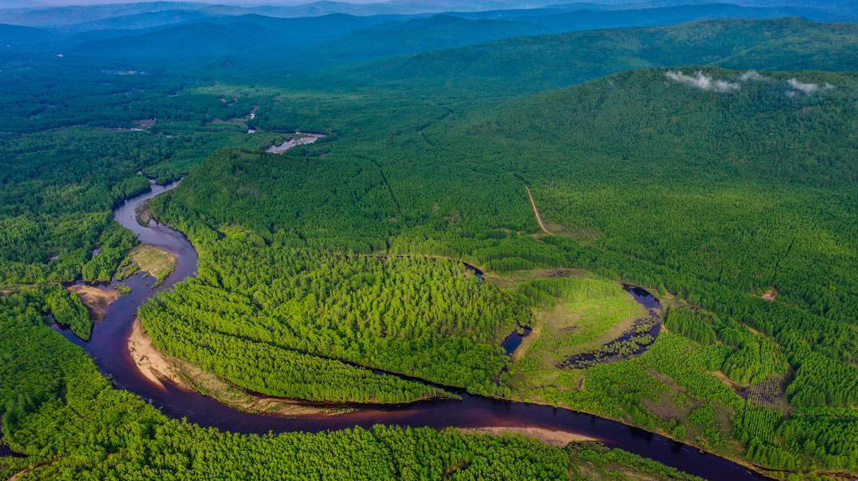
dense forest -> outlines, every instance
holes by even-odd
[[[625,422],[794,479],[858,472],[858,263],[856,129],[855,24],[820,24],[803,19],[702,21],[678,26],[524,36],[574,30],[581,17],[550,20],[509,19],[509,25],[475,15],[391,20],[339,16],[305,23],[251,17],[229,35],[276,34],[279,25],[298,25],[330,49],[317,65],[301,69],[301,55],[279,66],[232,56],[243,44],[213,43],[208,50],[178,49],[160,66],[156,56],[171,39],[230,30],[231,18],[124,37],[124,43],[93,33],[55,33],[93,39],[60,56],[43,34],[25,29],[7,33],[34,43],[31,50],[5,52],[0,87],[0,316],[0,413],[3,442],[25,458],[0,456],[0,477],[31,468],[25,479],[170,479],[290,477],[296,479],[556,479],[691,478],[647,460],[590,442],[559,449],[521,437],[390,427],[258,436],[221,432],[168,418],[134,394],[115,388],[86,354],[48,326],[55,322],[87,341],[94,326],[80,298],[62,287],[70,282],[107,283],[132,259],[137,239],[112,220],[111,210],[151,185],[185,177],[179,188],[150,202],[154,217],[187,235],[200,255],[196,275],[143,304],[138,314],[156,348],[246,391],[312,402],[395,404],[453,395],[454,387],[476,394],[566,407]],[[318,142],[277,155],[264,152],[298,131],[325,133]],[[662,308],[651,313],[634,302],[621,283],[645,286],[662,299]],[[511,356],[499,345],[507,334],[526,329],[530,334]],[[622,26],[651,25],[654,18],[611,14]],[[415,37],[384,54],[384,42]],[[98,63],[99,51],[128,52]]]
[[[329,255],[306,249],[260,246],[253,238],[239,233],[205,247],[197,279],[161,296],[140,311],[141,320],[157,346],[171,354],[193,362],[251,390],[279,396],[319,400],[347,400],[352,397],[344,383],[368,384],[352,367],[335,383],[323,378],[337,375],[339,370],[317,356],[331,357],[365,366],[415,376],[441,384],[464,387],[477,392],[492,393],[499,387],[492,380],[507,366],[507,359],[498,342],[521,322],[526,322],[525,314],[496,289],[467,274],[464,264],[451,260],[414,257],[392,257]],[[301,393],[318,382],[332,391],[325,398]],[[397,396],[378,400],[392,403],[408,399]],[[414,385],[418,396],[433,393]],[[350,400],[371,401],[374,397],[363,395]],[[388,388],[396,392],[405,389],[402,383]]]
[[[5,441],[27,458],[0,457],[0,472],[12,474],[26,467],[32,468],[25,479],[189,479],[238,477],[294,479],[440,479],[447,475],[460,479],[559,479],[565,477],[571,461],[562,450],[518,436],[497,437],[427,429],[407,429],[380,426],[369,430],[359,428],[320,434],[287,433],[275,436],[238,435],[200,428],[183,421],[170,420],[135,395],[113,388],[85,353],[45,325],[39,293],[29,292],[0,298],[0,359],[2,428]]]
[[[422,125],[406,116],[381,142],[371,135],[344,135],[329,145],[323,161],[303,153],[285,161],[245,150],[224,151],[193,172],[179,191],[155,203],[156,213],[186,230],[199,245],[217,245],[234,230],[250,229],[267,248],[299,247],[334,252],[439,255],[464,259],[501,276],[526,268],[577,267],[678,295],[686,303],[708,309],[727,324],[713,323],[709,335],[688,327],[681,310],[669,312],[667,325],[683,326],[662,336],[644,355],[627,361],[561,373],[548,391],[495,390],[497,394],[537,399],[598,413],[668,433],[731,456],[742,451],[758,464],[790,469],[806,465],[853,470],[855,385],[854,276],[854,230],[848,221],[854,213],[852,146],[851,75],[655,69],[616,76],[571,89],[514,102],[497,112],[467,116],[439,113],[436,122]],[[265,126],[302,118],[300,102],[264,114]],[[529,186],[553,236],[540,233],[524,185]],[[807,432],[789,427],[799,423],[812,433],[828,433],[833,438],[806,443]],[[758,417],[772,424],[760,433],[744,430]],[[360,101],[339,99],[344,105],[320,113],[322,119]],[[645,407],[651,402],[672,405],[664,415]],[[745,401],[746,392],[773,391],[757,401]],[[694,362],[678,365],[692,351]],[[364,129],[383,128],[368,120]],[[583,382],[589,387],[583,392],[573,388]]]

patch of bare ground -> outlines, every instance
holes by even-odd
[[[740,385],[731,380],[721,371],[710,372],[723,383],[733,389],[736,394],[755,403],[768,408],[775,409],[788,413],[791,409],[785,395],[786,388],[789,383],[789,376],[775,374],[771,376],[765,381],[754,385],[746,386]]]
[[[777,290],[773,287],[770,287],[761,297],[763,300],[772,301],[776,300],[778,298],[779,294]]]
[[[792,409],[786,397],[786,389],[792,376],[791,372],[786,375],[774,375],[769,377],[766,381],[749,387],[747,393],[748,399],[760,405],[787,413]]]
[[[142,226],[148,226],[154,218],[149,208],[149,202],[148,200],[137,206],[135,213],[137,222]]]
[[[757,330],[750,326],[746,324],[745,327],[746,329],[755,335],[759,337],[765,337],[765,334],[764,334],[758,330]]]
[[[35,468],[25,468],[8,478],[8,481],[19,481],[27,477],[28,474],[32,472]]]
[[[129,350],[135,363],[146,378],[163,389],[166,381],[182,389],[196,391],[213,398],[222,403],[247,412],[269,414],[283,416],[333,415],[350,411],[350,409],[312,406],[289,400],[250,393],[191,363],[159,352],[152,343],[140,321],[135,320],[128,342]]]
[[[28,474],[28,473],[32,471],[32,468],[26,468],[8,478],[8,481],[17,481]]]
[[[106,309],[121,296],[121,293],[109,287],[82,285],[73,285],[66,288],[71,292],[77,293],[93,318],[99,320],[104,319]]]
[[[687,393],[687,389],[679,385],[670,377],[654,369],[649,369],[648,373],[654,378],[667,386],[669,390],[658,399],[654,400],[644,397],[641,404],[653,415],[665,421],[675,419],[680,421],[685,420],[693,409],[698,407],[699,403],[695,402],[692,398],[686,396],[686,402],[681,407],[673,400],[683,394]]]
[[[139,320],[135,320],[132,327],[132,331],[128,339],[128,347],[132,358],[143,376],[163,389],[165,387],[162,380],[167,380],[179,387],[190,390],[191,388],[179,375],[177,371],[159,351],[155,348]]]
[[[314,143],[321,138],[325,137],[325,135],[308,133],[304,134],[296,132],[292,138],[283,142],[282,144],[278,145],[276,144],[271,146],[264,151],[267,153],[278,154],[282,154],[293,148],[298,146],[309,145]]]
[[[9,477],[7,481],[19,481],[27,477],[28,474],[41,467],[51,464],[55,462],[55,460],[41,462],[31,467],[25,468],[10,477]]]
[[[512,434],[516,434],[535,439],[547,444],[554,446],[563,447],[572,442],[593,441],[599,441],[599,439],[579,434],[541,428],[527,427],[509,427],[499,426],[497,427],[490,427],[466,429],[461,429],[462,432],[468,433],[497,435]]]
[[[747,386],[743,386],[731,380],[726,374],[721,371],[710,371],[710,375],[711,374],[724,384],[731,388],[737,394],[744,398],[747,398]]]

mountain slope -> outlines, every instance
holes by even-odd
[[[0,9],[0,22],[25,26],[56,27],[66,26],[117,17],[133,15],[168,10],[198,10],[206,6],[205,4],[188,2],[141,2],[136,3],[96,5],[86,6],[67,6],[61,7],[39,6],[28,8]]]
[[[53,38],[52,34],[44,30],[35,28],[10,25],[0,24],[0,43],[7,48],[11,46],[39,44],[48,41]]]
[[[293,51],[284,49],[319,43],[373,25],[390,21],[390,17],[358,17],[338,14],[320,17],[285,19],[253,15],[203,18],[203,21],[147,30],[141,33],[136,32],[116,38],[114,31],[108,31],[110,38],[89,40],[77,46],[73,51],[78,57],[113,60],[118,59],[126,63],[169,65],[177,61],[183,62],[173,66],[186,70],[220,57],[232,55],[260,60],[287,58],[294,55]],[[99,34],[90,32],[84,37],[91,37]]]
[[[358,66],[337,72],[336,77],[340,84],[431,86],[449,89],[476,89],[489,94],[525,92],[576,84],[620,71],[655,66],[680,65],[717,65],[732,68],[754,68],[762,70],[793,69],[815,69],[848,70],[858,64],[858,24],[823,24],[801,19],[776,19],[772,20],[723,20],[701,21],[669,27],[591,31],[541,37],[517,38],[445,51],[431,52]]]

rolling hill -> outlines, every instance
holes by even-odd
[[[370,79],[383,72],[384,78],[395,80],[412,76],[425,77],[431,82],[441,71],[471,79],[491,76],[490,69],[502,62],[505,75],[536,74],[561,62],[564,55],[574,64],[574,54],[594,42],[599,43],[600,54],[586,56],[582,61],[600,63],[601,58],[625,56],[628,67],[669,64],[681,60],[672,52],[661,52],[659,45],[681,39],[660,38],[658,32],[623,31],[619,34],[593,32],[576,36],[527,39],[534,36],[599,29],[673,25],[691,20],[733,18],[768,19],[790,15],[823,17],[810,9],[746,8],[723,4],[601,11],[560,8],[532,11],[522,10],[501,12],[496,18],[491,11],[473,15],[457,14],[411,17],[330,15],[317,17],[283,19],[254,15],[209,17],[198,17],[199,12],[147,14],[104,21],[105,28],[114,20],[124,25],[197,18],[180,24],[117,33],[116,29],[93,31],[63,40],[78,46],[70,50],[77,57],[99,62],[111,62],[115,68],[204,70],[207,75],[229,75],[237,70],[245,75],[258,72],[275,81],[297,73],[411,54],[427,55],[367,67],[363,72]],[[775,35],[810,32],[806,24],[765,24],[757,31],[757,25],[738,23],[722,34],[733,45],[753,46],[756,42],[771,45]],[[714,36],[719,28],[710,23],[687,27],[701,32],[675,32],[680,36]],[[711,49],[701,41],[692,48],[705,51]],[[723,59],[727,54],[722,49],[709,57]],[[344,75],[357,79],[362,75],[359,70]],[[607,71],[598,70],[593,74],[610,73],[612,62],[607,62]],[[479,45],[508,39],[506,44]],[[637,41],[643,45],[638,52],[632,51]],[[466,46],[471,50],[443,51]],[[746,54],[750,56],[760,49],[751,48]],[[775,48],[791,38],[787,34]],[[695,60],[710,61],[696,54]],[[800,61],[787,66],[799,67]]]
[[[401,86],[408,88],[432,86],[449,90],[464,89],[479,90],[488,95],[530,92],[576,84],[620,71],[657,66],[684,65],[710,65],[731,68],[753,68],[761,70],[802,69],[851,70],[858,61],[858,24],[824,24],[801,19],[791,18],[766,20],[708,20],[667,27],[589,31],[540,37],[516,38],[444,51],[430,52],[342,69],[330,77],[341,85],[351,84]]]

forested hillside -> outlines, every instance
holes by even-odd
[[[32,10],[18,9],[0,10],[0,33],[8,47],[0,52],[0,58],[22,60],[29,64],[35,60],[66,64],[78,62],[121,71],[148,71],[200,78],[237,79],[247,83],[293,83],[304,74],[400,56],[473,45],[498,40],[570,32],[674,25],[698,19],[762,19],[796,17],[820,21],[844,20],[842,16],[810,8],[773,7],[753,8],[727,4],[671,5],[655,8],[645,5],[632,5],[616,8],[587,4],[573,4],[534,9],[461,12],[451,4],[448,12],[436,14],[368,15],[337,13],[287,18],[265,9],[164,3],[148,12],[132,6],[70,7],[66,9]],[[324,76],[313,75],[303,81],[317,86]],[[401,75],[392,70],[387,75],[397,79]],[[541,69],[549,64],[541,61]]]
[[[145,479],[206,479],[231,477],[295,479],[442,479],[446,473],[455,473],[457,479],[499,478],[529,480],[555,480],[565,477],[571,460],[563,450],[521,437],[468,435],[453,431],[438,432],[428,429],[406,429],[380,426],[371,430],[357,429],[317,434],[292,433],[264,436],[225,433],[166,418],[140,398],[112,387],[84,352],[47,327],[41,317],[38,297],[27,294],[0,297],[0,379],[0,412],[3,416],[3,440],[26,458],[0,456],[0,473],[9,477],[29,467],[25,479]],[[623,463],[634,469],[642,460],[620,454]]]
[[[480,94],[503,95],[537,91],[573,85],[622,71],[656,66],[707,65],[738,69],[781,70],[806,69],[833,70],[851,70],[856,63],[856,36],[858,29],[854,24],[822,24],[800,19],[701,21],[663,28],[579,32],[552,36],[519,38],[443,51],[426,53],[344,69],[336,79],[336,85],[381,85],[406,89],[414,87],[449,90],[470,89]]]
[[[499,389],[494,380],[508,364],[499,341],[527,318],[507,297],[467,272],[465,266],[454,260],[395,257],[328,255],[312,250],[291,248],[301,240],[280,235],[271,246],[262,247],[263,239],[236,234],[234,238],[200,245],[205,253],[198,278],[141,309],[140,316],[156,345],[168,353],[196,363],[248,389],[278,396],[319,400],[400,402],[404,399],[352,395],[342,381],[329,384],[329,392],[323,395],[291,391],[308,388],[307,383],[321,376],[308,367],[308,374],[301,374],[302,365],[328,357],[484,393],[493,393]],[[287,369],[283,366],[298,354],[303,359]],[[438,392],[424,388],[419,394]],[[404,389],[395,385],[391,391]]]
[[[329,142],[324,158],[306,155],[284,159],[249,153],[225,152],[194,172],[174,195],[156,204],[158,213],[199,238],[213,239],[236,228],[251,228],[271,250],[294,245],[334,251],[413,253],[462,257],[501,275],[514,270],[547,267],[579,267],[676,294],[686,303],[713,311],[712,331],[725,347],[699,348],[697,342],[711,343],[712,333],[663,334],[649,352],[638,358],[563,374],[554,392],[512,387],[512,395],[588,410],[666,432],[734,457],[737,453],[765,466],[788,468],[804,465],[850,470],[856,424],[851,412],[858,401],[855,319],[855,229],[849,221],[855,215],[854,165],[849,154],[854,148],[853,75],[804,72],[778,73],[689,68],[647,70],[618,75],[563,91],[528,98],[473,117],[446,116],[430,126],[404,120],[379,143],[372,131],[384,124],[365,123],[366,131]],[[552,234],[540,233],[524,185],[529,185]],[[292,119],[289,107],[270,112],[262,119],[270,125]],[[667,414],[636,401],[642,397],[670,407]],[[804,441],[809,432],[826,435],[811,446]],[[742,391],[768,393],[747,402]],[[710,431],[702,428],[721,418]],[[583,381],[587,390],[573,388]]]
[[[856,232],[850,219],[854,218],[858,167],[850,152],[857,148],[854,76],[801,73],[776,75],[716,70],[658,70],[615,76],[574,89],[530,99],[507,109],[498,119],[472,128],[469,134],[494,140],[505,157],[519,158],[519,173],[536,184],[536,198],[546,217],[570,232],[595,232],[597,245],[756,294],[773,287],[785,302],[804,307],[815,314],[853,323],[858,312],[858,286],[854,285]],[[549,135],[551,142],[535,141]]]

